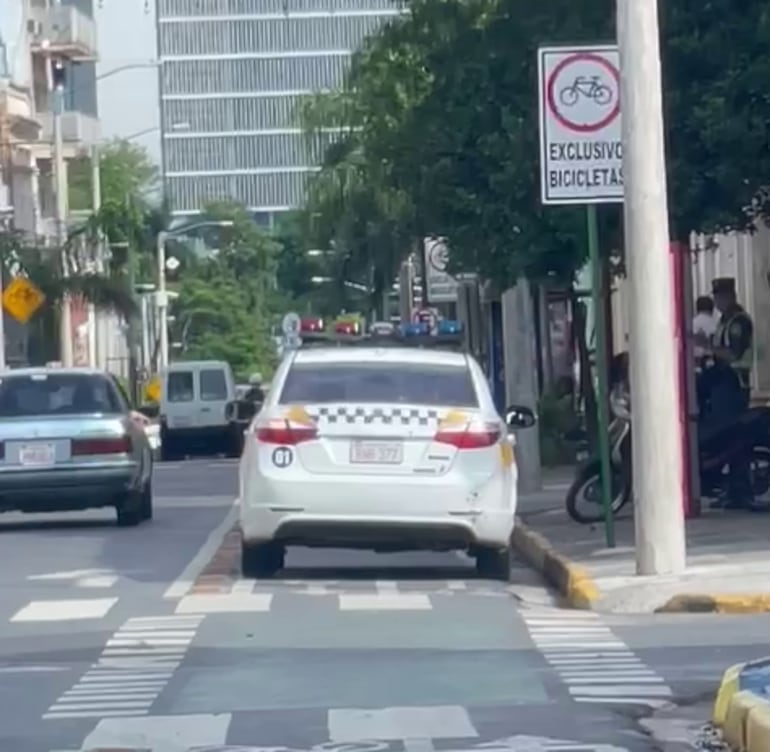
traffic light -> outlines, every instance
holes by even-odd
[[[54,89],[63,88],[66,86],[67,71],[62,60],[51,60],[52,81]]]

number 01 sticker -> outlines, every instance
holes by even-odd
[[[288,447],[283,447],[283,446],[275,449],[272,455],[272,459],[275,466],[279,468],[285,468],[291,465],[293,461],[293,451]]]

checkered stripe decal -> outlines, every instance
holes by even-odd
[[[307,411],[315,420],[332,424],[340,423],[366,425],[377,423],[392,425],[417,425],[426,426],[438,423],[440,415],[438,409],[418,408],[372,408],[342,406],[338,407],[322,407]]]

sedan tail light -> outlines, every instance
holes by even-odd
[[[452,446],[459,450],[476,449],[491,447],[499,441],[501,434],[501,428],[495,424],[465,424],[440,429],[433,438],[435,442]]]
[[[318,432],[317,426],[310,424],[301,424],[283,419],[272,419],[256,427],[255,433],[257,440],[263,443],[281,445],[296,445],[317,438]]]
[[[113,437],[98,438],[76,439],[72,441],[71,448],[71,452],[72,456],[117,454],[128,453],[132,452],[132,442],[129,436]]]

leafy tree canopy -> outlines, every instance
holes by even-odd
[[[584,219],[581,209],[540,206],[536,54],[539,44],[595,42],[614,38],[615,0],[550,0],[524,6],[519,0],[411,0],[408,14],[400,17],[369,39],[355,58],[343,93],[320,97],[306,105],[305,124],[317,144],[321,126],[341,129],[342,137],[326,150],[323,167],[309,196],[308,211],[320,213],[335,232],[382,215],[386,197],[401,196],[407,211],[383,213],[400,230],[419,238],[425,233],[448,236],[454,264],[503,283],[523,274],[569,279],[585,260]],[[682,238],[694,227],[705,231],[747,227],[754,218],[745,211],[770,176],[770,153],[766,141],[770,100],[765,92],[770,75],[770,60],[765,51],[770,41],[770,4],[765,0],[717,0],[707,3],[688,1],[661,4],[672,236]],[[604,235],[616,242],[620,216],[617,207],[603,207]],[[380,214],[356,208],[355,197],[362,192],[371,197]],[[409,248],[398,238],[401,254]]]
[[[173,285],[180,296],[173,302],[174,338],[181,346],[180,358],[188,359],[223,359],[230,363],[238,378],[246,379],[251,372],[270,373],[274,365],[275,350],[271,338],[278,302],[278,295],[275,288],[276,260],[280,247],[259,228],[245,209],[237,205],[222,203],[209,206],[200,221],[210,220],[213,224],[199,231],[213,250],[201,257],[189,252],[182,254],[177,283]],[[175,251],[183,245],[181,238],[174,246]]]

